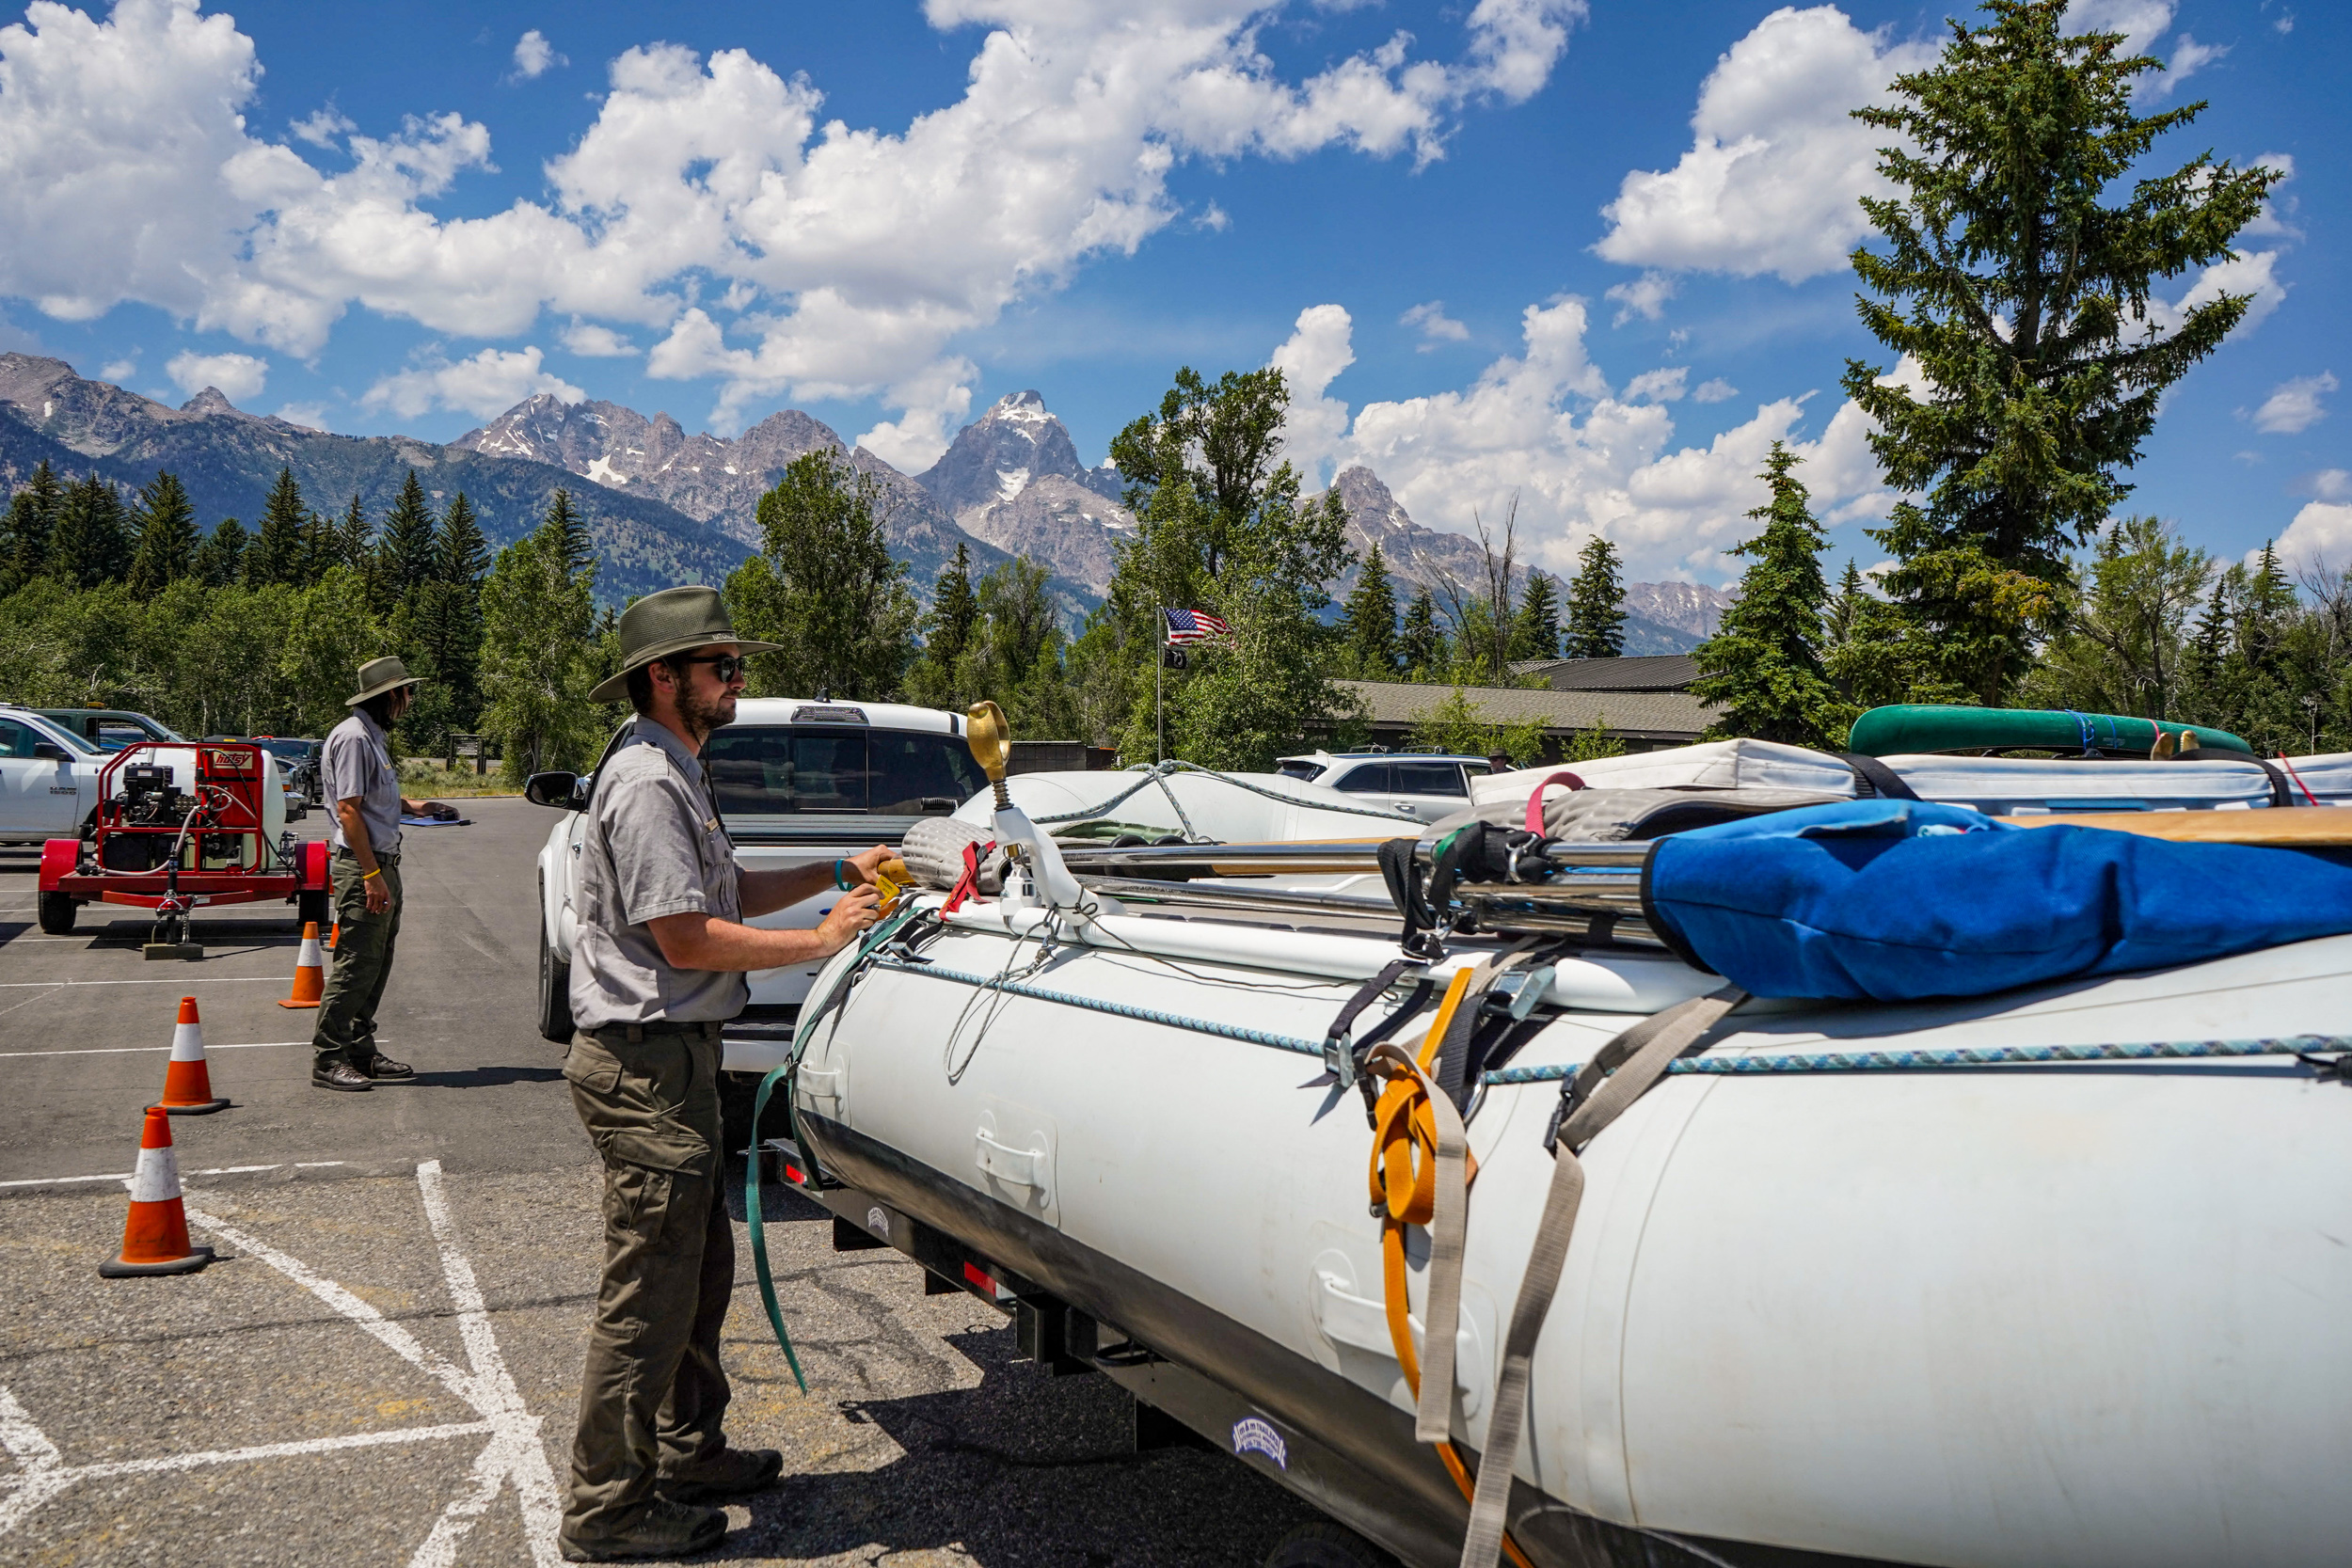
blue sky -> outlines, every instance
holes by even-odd
[[[1839,551],[1877,559],[1861,531],[1887,504],[1836,382],[1848,355],[1887,361],[1855,325],[1844,252],[1871,139],[1839,114],[1934,49],[1942,8],[1494,0],[1461,5],[949,0],[918,5],[497,8],[431,4],[194,6],[130,0],[114,11],[38,5],[0,39],[0,336],[172,403],[216,380],[243,405],[345,432],[451,437],[533,389],[605,398],[723,432],[797,405],[912,469],[1004,392],[1039,388],[1091,461],[1185,362],[1208,372],[1280,362],[1300,396],[1292,449],[1316,478],[1366,462],[1424,523],[1461,528],[1517,510],[1542,560],[1558,567],[1596,528],[1619,540],[1638,576],[1725,580],[1762,450],[1775,435],[1799,442]],[[2290,163],[2294,176],[2222,284],[2259,291],[2258,318],[2174,391],[2139,470],[2136,502],[2228,556],[2284,534],[2302,555],[2352,560],[2352,466],[2340,433],[2344,20],[2334,6],[2103,0],[2082,7],[2175,67],[2149,102],[2212,103],[2165,151]]]

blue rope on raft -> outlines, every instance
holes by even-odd
[[[1996,1047],[1977,1047],[1679,1058],[1668,1067],[1668,1074],[1757,1075],[1825,1072],[1924,1070],[2054,1063],[2224,1058],[2352,1051],[2352,1036],[2300,1035],[2285,1037]],[[1319,1057],[1322,1042],[1047,989],[1009,979],[973,975],[936,965],[880,958],[873,965],[1002,993]],[[1500,1069],[1483,1074],[1484,1084],[1500,1086],[1560,1081],[1575,1075],[1581,1063]]]

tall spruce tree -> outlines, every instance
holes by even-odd
[[[129,580],[135,593],[149,598],[189,573],[199,538],[194,508],[176,474],[160,470],[154,480],[141,491],[135,508],[136,532]]]
[[[246,586],[258,588],[276,584],[301,585],[308,563],[310,512],[289,467],[283,467],[265,503],[262,517],[244,553],[244,579]]]
[[[409,469],[393,503],[386,515],[375,556],[386,612],[394,613],[437,575],[436,552],[439,527],[414,468]]]
[[[1532,569],[1512,628],[1511,655],[1514,661],[1558,658],[1562,635],[1558,589],[1554,578],[1539,569]]]
[[[467,589],[478,595],[481,579],[488,568],[490,556],[477,515],[465,491],[457,491],[445,514],[436,542],[436,576],[442,581]]]
[[[1595,534],[1580,552],[1578,573],[1569,585],[1564,653],[1570,658],[1607,658],[1619,657],[1623,647],[1624,592],[1616,546],[1603,535]]]
[[[1706,738],[1750,737],[1826,749],[1836,746],[1849,718],[1822,667],[1820,652],[1828,591],[1818,557],[1827,542],[1809,510],[1807,490],[1792,474],[1800,459],[1776,439],[1761,475],[1770,487],[1770,501],[1747,515],[1764,522],[1764,531],[1731,552],[1751,559],[1735,602],[1724,611],[1719,631],[1693,650],[1699,677],[1691,688],[1692,694],[1724,709]]]
[[[482,578],[487,564],[485,544],[468,498],[459,491],[441,520],[430,554],[429,577],[405,603],[403,631],[426,678],[417,704],[403,721],[420,745],[438,748],[452,732],[470,732],[481,715]]]
[[[374,525],[365,513],[359,493],[355,489],[344,513],[337,524],[333,547],[335,562],[370,584],[371,603],[375,602]]]
[[[1346,671],[1357,678],[1376,681],[1393,680],[1397,672],[1397,611],[1393,583],[1380,546],[1375,540],[1363,562],[1357,585],[1344,603],[1339,621],[1339,645]]]
[[[568,498],[558,492],[566,503],[562,516],[553,505],[538,529],[500,552],[482,586],[482,685],[491,700],[479,720],[481,730],[504,739],[506,778],[518,783],[533,770],[584,767],[593,762],[606,718],[585,696],[604,669],[594,594],[595,563],[566,567],[571,543]]]
[[[210,589],[237,585],[243,578],[245,555],[249,545],[249,534],[237,518],[230,517],[222,520],[193,552],[189,575]]]
[[[1450,652],[1444,632],[1438,625],[1435,601],[1431,591],[1424,585],[1417,593],[1404,614],[1398,639],[1398,658],[1408,680],[1425,681],[1437,678],[1450,664]]]
[[[954,555],[935,578],[930,608],[922,619],[923,650],[907,676],[908,700],[918,705],[959,709],[969,705],[959,667],[976,634],[982,614],[971,576],[968,546],[959,542]]]
[[[132,544],[121,498],[112,483],[93,474],[66,488],[49,551],[49,575],[73,588],[91,588],[122,579],[131,564]]]
[[[2161,331],[2150,299],[2155,282],[2233,256],[2231,242],[2259,213],[2279,171],[2200,156],[2171,171],[2132,175],[2161,135],[2196,119],[2202,101],[2143,118],[2131,110],[2137,78],[2163,66],[2149,55],[2124,56],[2120,33],[2067,34],[2067,0],[1986,0],[1984,26],[1957,22],[1935,67],[1896,78],[1893,104],[1854,110],[1855,118],[1897,135],[1878,166],[1898,194],[1862,198],[1881,243],[1854,250],[1862,322],[1883,344],[1919,367],[1919,385],[1850,359],[1843,387],[1876,427],[1867,437],[1891,487],[1928,496],[1897,505],[1886,527],[1871,532],[1899,561],[1885,581],[1897,601],[1924,622],[1949,674],[1986,705],[1998,705],[2069,587],[2068,548],[2089,538],[2131,488],[2122,475],[2137,458],[2166,388],[2214,350],[2244,317],[2252,296],[2221,291]]]
[[[43,459],[11,499],[8,515],[8,550],[0,560],[0,591],[11,591],[24,582],[47,574],[51,546],[63,500],[63,488],[47,460]]]
[[[587,570],[596,562],[588,519],[579,511],[568,488],[559,488],[552,497],[546,525],[553,529],[561,543],[562,558],[566,570],[574,574]]]

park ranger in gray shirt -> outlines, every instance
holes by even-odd
[[[721,1429],[730,1392],[718,1353],[734,1277],[734,1235],[721,1191],[720,1030],[748,1001],[744,973],[825,958],[876,920],[874,872],[889,851],[880,846],[850,859],[778,871],[739,871],[699,754],[710,732],[733,721],[747,653],[773,646],[737,639],[719,593],[697,585],[642,598],[620,617],[623,670],[590,693],[594,702],[629,700],[639,718],[596,772],[580,853],[580,903],[569,994],[577,1030],[564,1065],[578,1112],[604,1164],[607,1260],[591,1333],[560,1546],[572,1560],[679,1556],[706,1549],[725,1532],[725,1513],[704,1503],[758,1491],[780,1474],[779,1453],[730,1448]],[[832,889],[844,893],[816,929],[766,930],[742,923]]]
[[[439,802],[408,800],[400,795],[388,733],[413,701],[417,685],[397,656],[372,660],[358,668],[359,691],[346,702],[353,714],[331,730],[321,751],[321,791],[330,807],[331,877],[338,930],[334,964],[326,984],[314,1036],[313,1086],[354,1093],[414,1078],[412,1068],[385,1056],[375,1046],[376,1015],[391,968],[403,905],[400,873],[401,816],[440,812]]]

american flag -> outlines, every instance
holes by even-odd
[[[1223,619],[1204,611],[1183,609],[1164,609],[1168,645],[1176,646],[1231,635],[1231,627]]]

